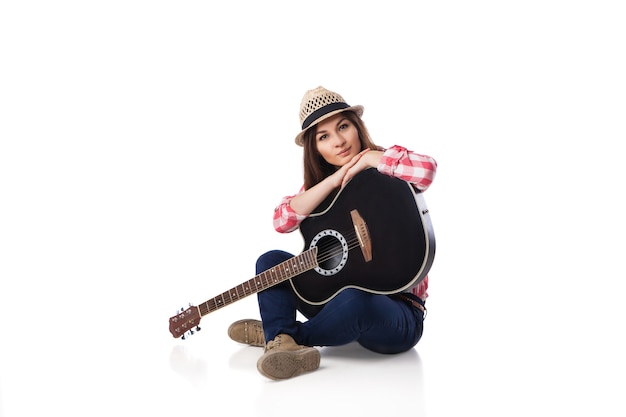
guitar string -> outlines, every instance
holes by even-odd
[[[337,245],[336,242],[325,243],[327,244],[318,246],[318,263],[322,263],[335,257],[343,253],[343,249],[341,245]],[[356,233],[353,232],[347,236],[346,242],[348,243],[348,250],[351,250],[355,248],[360,246],[359,239],[355,237]]]
[[[340,252],[341,250],[341,246],[336,239],[332,239],[331,241],[323,241],[323,243],[317,246],[318,250],[318,255],[325,254],[328,250],[333,249],[339,248]],[[354,238],[354,233],[353,236],[348,236],[347,242]]]

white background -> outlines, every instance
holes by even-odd
[[[430,416],[475,415],[625,415],[623,292],[624,177],[623,158],[626,106],[625,14],[620,1],[474,1],[403,2],[399,1],[234,2],[129,0],[121,1],[2,1],[0,10],[0,416],[167,415],[182,412],[254,415],[319,415],[340,406],[354,413],[398,412]],[[353,346],[323,349],[320,371],[281,383],[265,380],[254,367],[261,350],[236,345],[226,337],[227,324],[242,317],[259,317],[253,296],[202,319],[203,331],[184,342],[168,334],[168,319],[181,307],[202,302],[252,277],[257,256],[268,249],[302,250],[300,234],[280,235],[272,230],[271,212],[280,198],[301,186],[301,149],[293,144],[303,92],[320,85],[340,93],[351,104],[365,105],[364,119],[377,145],[399,144],[437,158],[440,172],[426,195],[437,237],[437,256],[432,271],[425,336],[414,351],[394,357],[380,357]]]

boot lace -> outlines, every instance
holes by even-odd
[[[253,343],[264,342],[264,335],[262,327],[254,323],[250,323],[246,322],[244,325],[244,332],[246,340],[246,343]]]
[[[279,334],[276,338],[270,341],[266,344],[266,350],[271,350],[271,349],[279,347],[281,344],[281,337]]]

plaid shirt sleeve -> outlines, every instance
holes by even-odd
[[[385,151],[377,168],[379,172],[392,176],[394,176],[413,184],[421,191],[425,191],[430,185],[434,179],[437,167],[437,163],[432,157],[415,153],[408,150],[401,146],[395,145]]]
[[[425,191],[431,184],[435,176],[437,165],[436,161],[431,157],[412,152],[401,146],[395,145],[385,151],[377,168],[379,172],[388,175],[397,177],[413,184],[421,191]],[[281,233],[288,233],[298,229],[299,225],[307,216],[296,213],[290,206],[290,202],[294,195],[284,197],[274,211],[273,218],[273,223],[275,230]],[[305,188],[301,188],[299,193],[303,192]]]
[[[275,208],[273,218],[273,223],[275,230],[281,233],[288,233],[298,229],[300,224],[307,216],[296,213],[290,205],[290,201],[297,195],[294,195],[283,197],[278,206]],[[303,192],[305,187],[302,187],[298,194]]]

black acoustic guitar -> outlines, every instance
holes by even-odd
[[[198,328],[201,317],[253,294],[289,279],[296,295],[309,304],[318,305],[326,303],[345,288],[357,288],[379,294],[391,294],[402,291],[424,279],[433,263],[435,252],[435,239],[429,213],[421,193],[408,182],[378,172],[374,167],[360,172],[341,190],[318,208],[300,224],[300,230],[305,242],[304,250],[300,254],[197,306],[191,306],[170,318],[170,332],[176,339]]]

